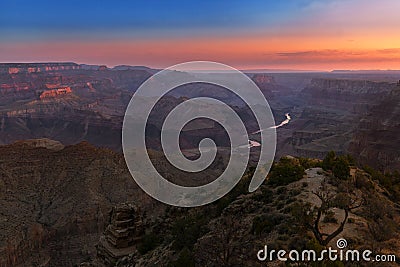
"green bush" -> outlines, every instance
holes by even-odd
[[[267,188],[261,188],[261,194],[254,194],[252,197],[254,200],[266,203],[271,203],[274,199],[274,195],[273,191]]]
[[[308,158],[300,157],[298,159],[301,166],[306,169],[320,167],[322,166],[322,163],[318,160]]]
[[[339,179],[343,180],[347,180],[350,176],[350,166],[345,156],[341,156],[343,157],[339,157],[335,160],[332,171],[334,176]]]
[[[322,164],[322,168],[326,171],[332,171],[333,175],[337,178],[343,180],[347,180],[350,176],[350,161],[353,165],[354,163],[354,159],[350,156],[349,155],[341,156],[337,157],[334,151],[330,151],[326,156],[323,161]]]
[[[336,153],[334,151],[330,151],[325,157],[323,160],[322,164],[322,168],[326,171],[328,170],[332,170],[333,168],[334,163],[336,158]]]
[[[287,185],[291,183],[299,180],[303,177],[304,173],[304,167],[291,160],[285,159],[281,159],[278,163],[274,164],[270,173],[268,183],[272,185],[277,186]]]

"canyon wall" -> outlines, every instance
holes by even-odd
[[[397,88],[392,91],[381,103],[372,109],[369,114],[362,118],[357,126],[356,130],[349,148],[349,151],[363,163],[383,170],[400,170],[400,144],[399,140],[400,132],[400,85],[397,85]]]
[[[396,85],[393,83],[368,81],[366,80],[349,80],[335,79],[320,78],[316,79],[312,79],[310,84],[303,89],[301,93],[302,97],[304,97],[310,105],[322,105],[328,108],[341,108],[347,111],[355,113],[366,112],[373,105],[384,98],[388,93],[394,89]]]

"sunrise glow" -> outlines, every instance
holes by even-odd
[[[68,7],[53,8],[62,20],[51,25],[51,20],[58,17],[53,14],[42,14],[38,11],[39,18],[32,18],[31,24],[26,25],[30,30],[21,31],[22,23],[12,20],[7,22],[7,11],[11,10],[12,4],[5,5],[0,12],[1,21],[0,32],[4,38],[0,39],[0,58],[2,62],[66,61],[93,64],[104,64],[111,66],[123,64],[136,65],[143,65],[160,68],[186,61],[197,60],[206,60],[222,62],[243,69],[284,69],[307,70],[360,69],[400,69],[400,43],[398,11],[400,7],[400,2],[395,0],[372,1],[350,0],[333,0],[329,1],[299,1],[295,3],[277,4],[270,1],[235,1],[224,6],[215,4],[211,1],[205,1],[200,7],[185,5],[175,12],[168,10],[167,5],[160,1],[155,1],[166,7],[165,11],[161,7],[153,17],[149,5],[143,4],[123,10],[115,10],[107,7],[94,9],[98,13],[77,14],[78,18],[74,22],[72,16],[68,16]],[[199,17],[194,17],[196,7],[205,13]],[[85,24],[85,19],[93,21],[88,25],[79,28],[79,23]],[[245,16],[236,16],[243,6]],[[21,10],[21,16],[30,9],[26,6],[27,11]],[[141,8],[148,11],[139,15]],[[139,16],[134,19],[129,16]],[[212,13],[209,8],[215,9]]]

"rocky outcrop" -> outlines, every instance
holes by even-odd
[[[59,88],[50,90],[46,90],[40,93],[39,98],[42,99],[54,98],[60,96],[64,96],[72,93],[72,91],[70,87],[68,86],[64,86]]]
[[[143,221],[138,207],[127,203],[117,205],[113,208],[110,214],[110,223],[107,227],[97,246],[97,257],[105,266],[112,266],[121,258],[137,251],[136,246],[140,240],[144,232]]]

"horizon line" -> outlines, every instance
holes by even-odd
[[[282,68],[235,68],[243,72],[318,72],[324,72],[322,73],[331,72],[400,72],[400,69],[332,69],[328,70],[320,69],[302,69],[290,68],[288,69]],[[0,64],[61,64],[59,63],[71,64],[71,63],[79,65],[96,66],[104,66],[110,69],[123,66],[130,67],[143,67],[155,70],[159,70],[169,68],[167,67],[163,68],[146,65],[138,64],[140,65],[120,64],[111,65],[103,64],[79,63],[72,61],[25,61],[23,62],[0,62]],[[212,70],[196,70],[199,71],[214,71]],[[170,66],[177,65],[174,64]]]

